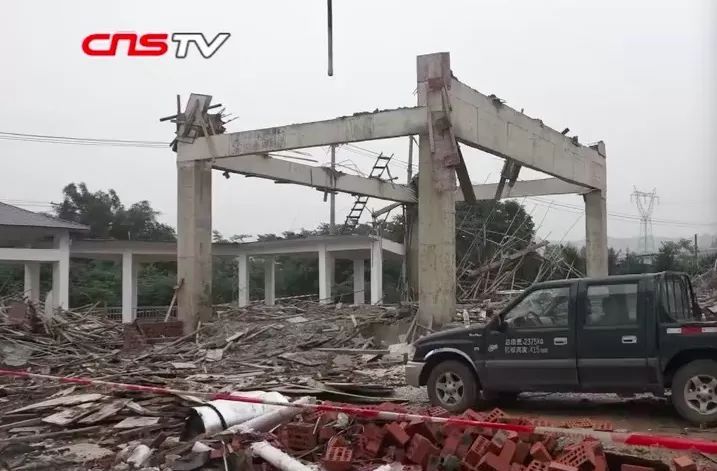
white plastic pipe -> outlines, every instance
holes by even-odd
[[[251,419],[245,422],[232,426],[221,434],[233,434],[239,432],[266,432],[281,424],[290,420],[304,410],[300,408],[285,407],[277,410],[272,411]],[[316,402],[314,397],[304,396],[291,403],[294,404],[303,405]]]
[[[278,449],[274,447],[266,441],[254,442],[250,447],[251,453],[263,459],[275,467],[285,471],[314,471],[313,469],[303,464],[297,460]]]

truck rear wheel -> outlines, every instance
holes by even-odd
[[[430,401],[433,405],[440,406],[453,413],[460,413],[476,404],[478,397],[478,384],[476,376],[469,366],[462,362],[455,360],[447,360],[438,364],[431,370],[427,383],[428,394]]]
[[[717,422],[717,362],[712,360],[695,360],[683,366],[675,373],[672,383],[672,401],[675,408],[682,417],[695,424],[711,424]]]

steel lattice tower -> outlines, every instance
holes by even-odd
[[[655,204],[660,201],[655,188],[650,192],[639,191],[633,186],[634,190],[630,199],[636,203],[640,217],[640,252],[644,254],[650,253],[654,253],[655,249],[655,245],[654,236],[652,230],[652,215]]]

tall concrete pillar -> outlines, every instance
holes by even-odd
[[[69,233],[64,233],[54,237],[54,248],[59,249],[60,255],[59,260],[52,263],[52,303],[53,311],[58,308],[65,309],[69,309],[69,273],[70,251],[70,240]]]
[[[177,161],[178,190],[178,213],[177,272],[178,280],[183,280],[183,284],[178,294],[178,319],[184,323],[184,332],[189,333],[195,330],[198,320],[210,320],[212,305],[212,261],[211,254],[212,232],[212,190],[211,163],[207,161],[191,162],[181,162]],[[180,142],[178,152],[182,154],[182,146]]]
[[[140,265],[133,253],[128,251],[122,254],[122,322],[126,324],[132,323],[136,320],[137,314],[138,284],[138,277]]]
[[[335,260],[333,254],[327,250],[326,244],[319,247],[318,257],[319,261],[319,303],[329,303],[333,302],[332,291],[334,283],[335,265]]]
[[[265,305],[275,305],[275,258],[268,256],[264,258],[264,283]]]
[[[370,277],[371,289],[371,304],[374,305],[381,304],[383,300],[383,255],[381,239],[371,241]]]
[[[27,262],[24,266],[24,296],[33,303],[37,304],[40,300],[40,268],[41,266],[39,262]]]
[[[357,305],[365,304],[365,259],[353,259],[353,293],[354,291],[353,303]]]
[[[250,301],[249,292],[250,294],[249,277],[249,260],[247,254],[240,254],[237,258],[238,272],[238,306],[241,307],[248,306]]]
[[[429,133],[419,137],[418,220],[418,275],[419,325],[426,327],[437,327],[449,321],[455,314],[456,267],[455,258],[455,201],[456,179],[454,167],[458,158],[455,141],[445,125],[450,118],[445,112],[444,100],[451,82],[450,57],[448,52],[417,56],[417,85],[418,105],[428,107]]]
[[[594,190],[584,195],[585,207],[586,231],[586,255],[587,275],[593,277],[602,277],[608,275],[608,253],[607,230],[606,196],[604,191]]]
[[[418,297],[419,272],[418,267],[418,252],[419,248],[418,235],[418,206],[414,204],[412,205],[406,205],[404,230],[405,230],[404,244],[405,248],[406,286],[405,301],[416,301]]]

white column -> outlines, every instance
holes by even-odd
[[[265,305],[275,305],[275,258],[270,256],[264,257],[264,283]]]
[[[584,195],[585,207],[586,229],[586,261],[587,275],[591,277],[603,277],[608,275],[608,257],[607,234],[606,202],[605,193],[599,190],[595,190]]]
[[[209,320],[212,312],[212,191],[211,161],[183,162],[177,161],[178,202],[177,243],[177,280],[183,283],[177,297],[178,319],[183,322],[183,328],[186,334],[194,331],[199,320]],[[178,154],[184,152],[184,145],[179,143]]]
[[[27,262],[24,266],[24,296],[34,303],[39,303],[40,299],[40,262]]]
[[[442,129],[446,118],[443,89],[451,84],[450,58],[448,52],[417,56],[417,94],[419,106],[427,106],[430,111],[428,124],[429,133],[419,135],[418,222],[418,297],[419,305],[418,324],[424,327],[437,328],[450,321],[455,313],[456,298],[455,197],[456,182],[455,165],[459,159],[451,133]]]
[[[136,260],[132,252],[124,252],[122,255],[122,323],[132,323],[136,320],[137,298],[137,283],[139,268],[139,264]]]
[[[319,259],[319,299],[320,303],[330,303],[333,301],[332,294],[332,290],[334,283],[334,262],[335,262],[333,254],[327,249],[326,244],[319,247],[318,257]]]
[[[60,254],[58,262],[53,262],[52,267],[52,303],[53,311],[58,308],[66,309],[69,308],[69,271],[70,249],[70,242],[69,233],[67,232],[55,236],[54,241],[55,248],[59,249]]]
[[[381,239],[376,240],[372,240],[370,247],[371,257],[370,261],[371,269],[370,273],[371,293],[371,304],[381,304],[383,299],[383,256]]]
[[[249,283],[249,262],[247,254],[239,254],[237,258],[238,272],[238,306],[243,307],[249,305],[249,292],[250,288]]]
[[[353,278],[354,304],[358,305],[365,304],[365,270],[364,259],[353,259]]]

